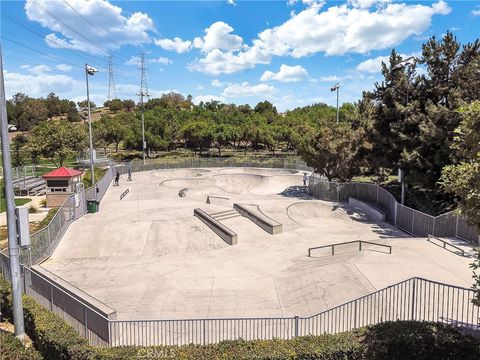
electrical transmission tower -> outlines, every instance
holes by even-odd
[[[114,80],[113,73],[113,66],[112,57],[110,54],[108,57],[109,78],[109,85],[108,96],[108,100],[111,100],[113,94],[113,98],[117,98]]]
[[[141,79],[140,90],[137,94],[140,98],[141,115],[142,129],[142,139],[143,161],[144,166],[145,164],[145,154],[147,146],[145,139],[144,113],[144,96],[149,96],[146,76],[145,59],[145,54],[141,53],[140,57]]]

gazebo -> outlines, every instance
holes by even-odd
[[[63,203],[75,190],[75,184],[81,181],[82,171],[67,168],[63,166],[41,176],[46,180],[47,188],[46,200],[47,202],[47,207],[60,207]]]

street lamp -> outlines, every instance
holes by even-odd
[[[396,71],[401,70],[407,68],[407,80],[406,103],[406,107],[408,106],[409,98],[409,90],[411,79],[411,75],[413,74],[413,70],[416,65],[418,58],[411,56],[400,62],[395,65],[392,69],[392,71]],[[401,204],[404,205],[405,201],[405,174],[403,169],[399,168],[398,171],[398,180],[401,184]]]
[[[89,96],[89,87],[88,76],[91,75],[93,76],[98,70],[92,67],[85,63],[86,86],[87,92],[87,100],[88,118],[89,136],[90,158],[91,181],[93,187],[95,183],[94,170],[93,146],[92,132],[91,119],[91,110]],[[94,189],[94,198],[96,201],[96,189]]]
[[[406,68],[407,68],[407,86],[406,101],[406,105],[408,105],[409,95],[409,91],[411,76],[413,72],[413,70],[416,65],[418,59],[412,56],[411,56],[395,65],[392,69],[392,71],[402,70]]]
[[[339,121],[339,92],[340,84],[338,83],[336,84],[330,88],[331,92],[336,91],[337,99],[337,107],[336,122],[338,125]]]

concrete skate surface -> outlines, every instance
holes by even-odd
[[[100,213],[85,215],[71,225],[53,254],[42,266],[118,311],[118,319],[151,319],[308,316],[405,279],[416,276],[464,287],[471,287],[470,258],[463,258],[419,238],[412,238],[389,224],[372,222],[366,213],[347,204],[340,204],[311,199],[302,186],[303,172],[288,170],[240,168],[163,170],[134,173],[132,182],[126,181],[127,175],[120,177],[120,186],[110,187],[100,205]],[[262,214],[282,224],[283,233],[271,236],[248,219],[239,215],[232,207],[233,203],[257,205]],[[210,214],[223,212],[229,216],[220,216],[220,222],[238,234],[238,244],[233,246],[227,244],[192,213],[196,207]],[[307,257],[307,248],[354,240],[365,240],[393,246],[391,255],[369,246],[360,253],[355,245],[339,247],[333,257],[328,251],[312,251],[312,257]],[[188,188],[185,197],[179,197],[178,191]],[[120,201],[120,196],[127,188],[130,193]],[[205,203],[211,195],[211,204]]]

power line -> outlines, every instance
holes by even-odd
[[[22,21],[6,13],[5,18],[10,21],[16,24],[38,37],[44,40],[47,34],[37,30],[31,27]],[[92,63],[99,63],[99,62],[103,63],[105,59],[88,54],[80,50],[64,48],[60,43],[53,39],[49,39],[49,41],[57,45],[61,50],[66,51],[78,58],[79,54],[76,52],[81,52],[85,56],[89,57],[91,59],[96,60]]]
[[[84,68],[81,66],[73,63],[66,60],[35,49],[31,47],[16,41],[5,36],[1,35],[0,37],[8,41],[28,49],[35,52],[43,55],[61,62],[64,63],[68,64],[75,67]]]
[[[78,15],[88,24],[102,37],[110,41],[110,43],[115,44],[115,40],[114,42],[108,35],[102,33],[100,29],[94,24],[91,22],[84,16],[71,5],[67,0],[63,0],[64,3],[68,6]],[[121,48],[118,49],[128,56],[126,57],[136,56],[132,54]]]
[[[106,51],[101,47],[96,44],[88,38],[67,24],[66,24],[45,6],[39,3],[35,0],[31,1],[37,6],[43,9],[44,12],[51,17],[61,24],[66,28],[73,32],[91,44],[95,47],[101,50],[102,53],[107,54],[108,54],[108,51]]]

